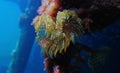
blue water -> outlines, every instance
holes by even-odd
[[[11,53],[14,48],[15,50],[16,44],[18,41],[19,36],[20,32],[19,26],[18,25],[19,17],[21,13],[20,9],[19,9],[18,5],[12,2],[8,2],[4,0],[0,0],[0,73],[5,73],[6,70],[11,59]]]
[[[19,24],[19,20],[21,15],[23,11],[26,7],[24,7],[28,5],[26,4],[25,3],[29,0],[25,0],[21,3],[18,3],[21,1],[17,0],[0,0],[0,73],[7,73],[7,71],[9,67],[9,65],[12,59],[12,55],[14,50],[16,49],[20,36],[20,32],[21,30]],[[41,54],[40,55],[40,50],[38,44],[37,46],[35,42],[35,45],[33,47],[33,50],[32,51],[30,55],[30,58],[27,65],[26,69],[24,73],[32,73],[36,72],[39,73],[43,73],[43,62],[42,58],[43,58]],[[38,48],[36,49],[34,49],[34,48]],[[22,10],[21,8],[22,6]],[[19,5],[20,4],[22,5]]]
[[[0,0],[0,73],[6,73],[7,70],[10,62],[11,62],[12,58],[12,51],[16,48],[20,35],[19,20],[20,16],[22,13],[22,11],[19,6],[20,5],[13,1],[16,1],[14,0],[10,1],[4,0]],[[116,65],[119,66],[120,66],[119,64],[118,64],[120,60],[119,61],[120,56],[119,52],[120,36],[120,19],[118,20],[116,20],[116,22],[102,30],[98,32],[94,33],[91,35],[86,35],[82,37],[81,41],[79,41],[79,42],[89,46],[90,47],[94,49],[98,48],[102,46],[107,46],[113,49],[113,52],[110,61],[111,66],[107,67],[108,69],[105,70],[107,70],[106,73],[108,73],[108,70],[109,69],[116,68],[114,69],[112,69],[117,71],[117,68],[120,68],[120,67],[115,68]],[[35,42],[32,49],[29,60],[24,73],[46,73],[43,70],[43,58],[40,52],[40,48],[37,44],[36,42]],[[89,70],[89,69],[86,65],[84,69],[88,69],[83,73],[90,73]]]

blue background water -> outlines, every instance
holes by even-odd
[[[12,51],[16,48],[20,33],[19,22],[19,18],[22,12],[19,6],[20,5],[16,3],[15,0],[11,0],[14,2],[4,0],[0,0],[0,73],[6,73],[7,70],[10,62],[11,61],[11,57]],[[91,35],[87,36],[86,35],[82,37],[81,41],[77,41],[89,46],[90,47],[95,49],[100,47],[103,46],[107,46],[113,49],[112,51],[113,51],[111,55],[110,61],[108,67],[106,65],[106,71],[104,72],[109,73],[107,72],[114,70],[112,71],[116,71],[120,68],[119,61],[120,63],[119,57],[120,59],[119,51],[120,51],[119,47],[120,49],[120,19],[117,19],[115,23],[102,30]],[[29,61],[28,62],[25,72],[26,73],[46,73],[43,70],[43,58],[40,52],[39,46],[35,43],[32,50]],[[85,66],[84,70],[85,69],[87,68],[84,73],[90,73],[88,68]],[[107,70],[110,69],[112,70]],[[118,73],[120,72],[115,72]],[[23,6],[25,6],[24,4]],[[119,67],[117,67],[118,65]]]
[[[27,4],[24,4],[28,1],[27,0],[23,0],[23,2],[21,3],[18,1],[20,0],[0,0],[0,73],[7,73],[7,70],[9,66],[9,64],[12,59],[12,53],[16,47],[20,36],[20,32],[19,23],[20,15],[21,15],[23,11],[20,7],[21,6],[22,6],[23,9],[26,8]],[[25,73],[32,73],[36,72],[39,73],[43,73],[43,65],[42,61],[43,62],[42,58],[43,58],[41,54],[40,55],[40,50],[38,45],[35,42],[35,46],[34,44],[33,49],[31,53],[30,57],[30,61],[29,59],[28,64],[26,68]],[[23,5],[19,5],[19,4],[21,4]],[[34,48],[38,48],[36,49],[34,49]]]
[[[11,54],[13,49],[15,49],[18,38],[19,38],[20,30],[18,25],[19,17],[21,13],[21,12],[18,5],[16,3],[10,2],[4,0],[0,0],[0,73],[5,73],[5,69],[6,70],[11,59]]]

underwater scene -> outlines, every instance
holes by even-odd
[[[0,73],[120,73],[120,0],[0,0],[0,56]]]

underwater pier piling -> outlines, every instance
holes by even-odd
[[[33,19],[37,13],[36,10],[37,10],[39,5],[40,5],[40,1],[38,0],[28,0],[27,8],[24,9],[26,9],[21,16],[19,23],[19,24],[21,31],[20,36],[17,47],[16,48],[14,52],[13,53],[12,59],[8,69],[7,73],[24,73],[24,71],[26,68],[26,67],[31,51],[34,41],[35,37],[35,32],[33,26],[31,24]]]

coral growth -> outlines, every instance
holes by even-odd
[[[43,13],[47,14],[51,16],[55,16],[56,12],[59,10],[60,6],[60,0],[42,0],[42,4],[39,8],[38,12],[39,14],[43,14]]]

